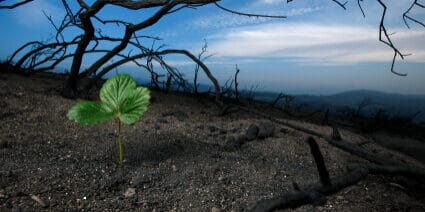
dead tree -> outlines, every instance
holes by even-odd
[[[237,64],[236,67],[236,71],[234,76],[234,80],[235,94],[235,98],[238,103],[239,101],[239,95],[238,86],[239,84],[237,80],[238,75],[240,71],[240,68],[239,70]]]
[[[372,101],[370,97],[366,97],[361,101],[359,102],[355,111],[354,114],[355,117],[360,117],[361,115],[361,111],[368,106],[372,104]]]
[[[206,40],[204,38],[204,43],[199,54],[198,55],[198,60],[203,61],[207,59],[213,55],[208,55],[204,57],[203,56],[207,51],[208,44]],[[193,84],[194,88],[194,93],[197,94],[198,94],[198,85],[199,87],[198,79],[198,75],[200,66],[197,63],[195,67],[194,78]]]
[[[234,95],[236,102],[239,102],[239,93],[238,86],[239,84],[237,80],[238,75],[240,71],[236,64],[236,71],[233,78],[231,77],[225,82],[221,90],[221,97],[225,96],[228,98],[232,98]]]
[[[138,1],[125,0],[121,1],[111,0],[97,0],[87,4],[85,0],[77,0],[80,7],[76,12],[69,7],[67,0],[61,0],[66,12],[66,14],[60,24],[55,24],[51,18],[47,17],[56,30],[55,42],[42,42],[38,41],[30,42],[17,49],[10,58],[9,62],[14,63],[18,53],[28,52],[14,64],[17,69],[41,71],[53,69],[67,58],[73,58],[68,78],[61,93],[66,97],[76,97],[82,91],[87,91],[91,89],[97,80],[113,69],[128,62],[132,62],[145,69],[152,71],[151,67],[142,64],[139,60],[149,58],[160,64],[179,85],[183,85],[185,81],[177,69],[171,67],[163,60],[162,56],[168,54],[180,54],[189,58],[204,72],[214,85],[216,99],[219,103],[220,87],[218,82],[212,73],[202,61],[202,59],[183,49],[154,50],[146,47],[145,43],[138,41],[141,36],[137,34],[144,29],[155,24],[165,16],[179,11],[183,9],[200,7],[209,4],[213,4],[221,10],[240,15],[253,17],[286,18],[282,16],[260,15],[240,12],[229,9],[217,4],[217,0],[172,0]],[[116,6],[130,10],[144,10],[154,8],[158,8],[156,13],[144,20],[134,23],[129,23],[119,19],[109,20],[102,19],[98,14],[108,5]],[[103,25],[117,24],[125,28],[124,36],[116,38],[103,35],[101,28],[95,28],[95,23]],[[82,62],[85,54],[104,53],[88,67],[82,71]],[[70,39],[65,37],[63,32],[72,27],[80,29],[82,34]],[[102,49],[98,48],[104,42],[117,43],[112,49]],[[32,1],[24,1],[12,5],[0,6],[0,8],[13,8]],[[80,80],[89,76],[93,76],[86,85],[80,85]],[[136,54],[124,53],[129,48],[136,50]],[[151,72],[154,85],[159,76]],[[117,61],[112,64],[107,64],[113,60]],[[76,49],[71,54],[69,49]]]
[[[216,100],[219,102],[220,96],[220,85],[216,79],[200,58],[195,56],[187,50],[165,49],[159,49],[153,50],[147,47],[146,43],[139,40],[143,37],[139,34],[145,29],[155,24],[165,16],[186,9],[190,9],[208,5],[215,5],[217,9],[233,14],[251,17],[286,18],[286,16],[261,15],[236,11],[218,4],[219,0],[157,0],[153,1],[109,0],[96,0],[89,3],[83,0],[77,0],[79,8],[71,8],[68,4],[68,0],[60,0],[66,12],[61,22],[55,24],[51,17],[45,15],[56,31],[54,41],[35,41],[29,42],[16,50],[9,59],[10,63],[14,64],[16,69],[27,71],[44,71],[53,69],[67,59],[72,59],[69,75],[63,89],[62,94],[67,97],[75,97],[82,91],[90,90],[98,79],[105,75],[110,70],[126,63],[131,62],[139,65],[143,69],[147,69],[140,60],[150,57],[159,64],[175,80],[179,83],[184,83],[177,69],[171,68],[162,57],[167,54],[180,54],[189,58],[205,73],[214,86]],[[130,10],[144,11],[148,9],[157,8],[156,13],[146,19],[130,23],[117,18],[112,20],[104,20],[99,14],[105,7],[111,5]],[[395,71],[394,65],[397,58],[403,59],[408,54],[402,54],[392,41],[385,25],[386,10],[387,6],[384,1],[376,0],[383,9],[379,29],[379,40],[395,51],[391,67],[391,72],[402,76],[406,75]],[[403,19],[408,28],[410,22],[423,26],[423,22],[417,18],[410,12],[416,8],[425,8],[423,4],[415,0],[403,14]],[[102,27],[113,24],[120,25],[125,29],[122,37],[112,37],[102,34]],[[31,5],[32,0],[25,0],[9,5],[5,5],[4,0],[0,2],[0,9],[12,9],[22,5]],[[82,61],[86,54],[94,54],[101,55],[86,68],[82,69]],[[74,37],[67,37],[65,32],[70,28],[79,29],[81,33]],[[345,10],[347,3],[336,0],[331,0]],[[116,44],[111,48],[102,48],[102,43],[106,42]],[[81,85],[81,80],[89,76],[93,76],[86,85]],[[358,5],[363,13],[361,0],[357,0]],[[159,76],[153,74],[152,78],[155,82]],[[108,64],[114,59],[113,66]],[[24,56],[16,58],[18,54]],[[287,0],[288,4],[293,0]]]
[[[329,108],[327,108],[324,114],[324,116],[321,124],[324,125],[329,125]]]

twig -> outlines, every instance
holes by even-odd
[[[0,6],[0,9],[13,9],[20,6],[28,3],[34,1],[32,0],[24,0],[22,1],[21,1],[11,5],[4,5]]]
[[[229,12],[238,15],[251,17],[255,17],[260,18],[260,17],[269,18],[287,18],[287,16],[283,16],[269,15],[264,15],[249,13],[245,13],[229,9],[224,7],[220,5],[216,2],[213,3],[219,8],[227,12]]]

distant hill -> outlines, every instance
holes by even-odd
[[[377,113],[377,111],[381,109],[389,118],[394,117],[409,117],[419,112],[421,112],[412,120],[417,123],[425,123],[425,95],[408,95],[368,90],[353,90],[331,95],[291,95],[296,98],[291,102],[290,106],[295,107],[301,107],[324,111],[328,109],[332,112],[338,114],[355,114],[360,105],[364,103],[364,107],[360,110],[359,115],[364,116],[372,116]],[[255,101],[256,100],[267,102],[273,102],[279,94],[276,92],[240,90],[240,96],[247,98],[254,96]],[[200,84],[198,88],[200,92],[213,91],[212,85]],[[138,83],[143,84],[149,84],[149,81],[138,79]],[[172,85],[172,89],[177,89],[176,85]],[[277,103],[282,105],[283,101],[282,100]]]
[[[328,107],[331,112],[341,114],[356,113],[356,112],[360,105],[364,105],[360,111],[360,115],[368,116],[374,115],[380,108],[384,113],[390,117],[406,117],[411,116],[420,111],[420,113],[415,117],[413,121],[418,122],[425,122],[425,95],[407,95],[388,93],[369,90],[354,90],[332,95],[321,96],[311,95],[294,95],[295,99],[291,102],[291,106],[298,107],[305,107],[317,110],[326,110]],[[271,102],[275,99],[278,93],[268,92],[255,92],[255,98],[262,101]]]

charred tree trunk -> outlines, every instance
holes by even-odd
[[[238,86],[239,84],[237,80],[238,75],[240,71],[237,66],[236,64],[236,71],[234,79],[235,85],[234,83],[235,89],[235,98],[238,103],[239,101],[239,95]]]
[[[90,42],[94,36],[94,28],[92,23],[90,19],[90,15],[86,13],[81,13],[80,17],[84,31],[84,34],[81,40],[78,44],[73,60],[69,76],[65,84],[61,93],[63,97],[70,98],[76,98],[79,94],[78,90],[79,74],[84,54]]]

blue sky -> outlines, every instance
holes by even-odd
[[[408,73],[408,77],[399,77],[389,72],[393,51],[378,41],[379,25],[381,9],[375,0],[364,1],[363,5],[366,13],[366,19],[362,16],[356,1],[349,1],[345,11],[330,0],[298,0],[288,4],[281,0],[248,0],[242,1],[222,0],[220,4],[232,9],[245,12],[279,15],[287,15],[288,19],[250,18],[227,13],[212,5],[201,7],[196,9],[185,9],[165,17],[156,25],[139,32],[139,35],[159,36],[162,40],[156,42],[156,46],[165,44],[167,48],[187,49],[196,55],[200,50],[205,38],[208,43],[208,54],[214,55],[205,61],[215,76],[223,83],[234,74],[236,63],[240,69],[239,81],[242,89],[248,89],[254,86],[258,90],[263,90],[292,93],[328,94],[355,89],[368,89],[407,94],[425,94],[425,28],[413,23],[410,30],[403,24],[402,14],[412,0],[387,1],[389,7],[386,24],[395,44],[405,53],[413,54],[403,61],[397,60],[396,70],[403,73]],[[21,45],[30,40],[46,40],[51,36],[52,28],[43,14],[42,9],[57,21],[61,20],[63,13],[60,1],[46,0],[37,0],[32,3],[13,10],[0,10],[1,41],[0,58],[5,58]],[[133,22],[148,17],[155,10],[139,11],[130,11],[108,6],[98,15],[103,18],[121,18]],[[178,56],[167,56],[167,61],[182,71],[191,82],[195,65],[189,60]],[[123,28],[112,25],[101,30],[107,35],[117,37],[122,36]],[[145,77],[145,73],[132,64],[126,64],[117,71],[129,71],[138,77]],[[416,9],[411,13],[419,20],[425,21],[425,10]],[[83,67],[88,66],[97,55],[85,58]],[[66,61],[60,68],[69,69],[70,61]],[[68,31],[69,36],[80,31]],[[203,82],[208,83],[206,77],[202,75]],[[144,40],[150,45],[151,40]]]

